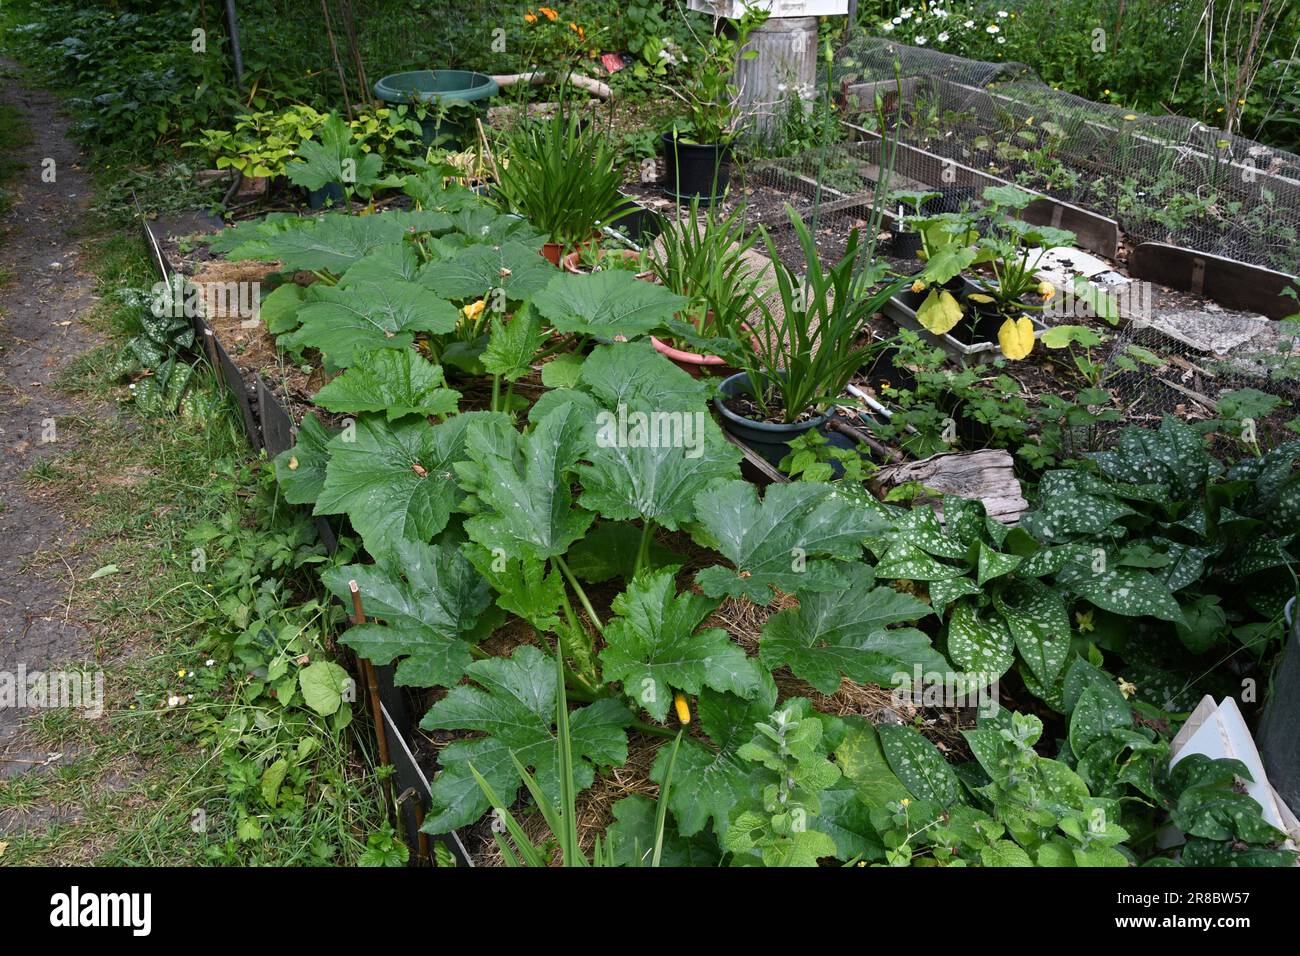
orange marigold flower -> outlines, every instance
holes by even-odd
[[[569,28],[578,35],[580,39],[585,40],[585,32],[583,28],[574,22],[569,22]]]
[[[524,18],[527,23],[533,23],[537,22],[538,18],[535,14],[530,11],[524,15]]]
[[[554,22],[558,19],[558,12],[552,8],[544,7],[539,7],[539,12],[544,15],[549,21]]]

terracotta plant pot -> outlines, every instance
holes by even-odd
[[[541,255],[549,261],[553,265],[560,267],[563,251],[563,246],[559,243],[547,242],[542,245]]]
[[[560,265],[564,270],[575,274],[583,271],[580,266],[582,249],[581,247],[561,256]],[[639,257],[636,252],[624,249],[619,251],[626,261],[637,261]],[[636,278],[645,278],[653,273],[638,273]]]
[[[654,348],[687,373],[697,378],[706,375],[733,375],[737,370],[727,364],[722,357],[697,353],[678,349],[651,335],[650,340]],[[750,331],[749,326],[743,326],[745,331]],[[713,318],[710,311],[707,319]]]

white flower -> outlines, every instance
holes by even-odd
[[[901,24],[904,20],[900,17],[893,17],[892,23],[896,25]]]
[[[996,34],[1000,32],[1000,28],[995,24],[991,24],[986,27],[986,32],[990,34]]]
[[[975,27],[975,22],[972,20],[967,20],[963,23],[965,28],[970,29]]]
[[[926,36],[917,36],[914,41],[916,45],[921,46],[925,45],[928,41]]]
[[[205,661],[205,667],[210,667],[214,666],[216,662],[215,659],[209,659]]]
[[[892,31],[895,25],[891,22],[885,22],[882,27],[882,31],[887,33]]]
[[[946,18],[951,15],[948,10],[940,7],[933,10],[932,13],[937,18]]]
[[[1000,10],[996,12],[999,19],[1004,19],[1008,17],[1008,12]]]
[[[949,34],[946,32],[940,32],[935,39],[939,43],[945,43],[949,38]]]
[[[913,13],[913,8],[906,8],[899,11],[899,16],[904,19],[910,18]]]
[[[1004,44],[1006,41],[1006,37],[1000,36],[995,39],[998,44]]]

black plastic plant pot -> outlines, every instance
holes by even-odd
[[[656,238],[663,232],[663,219],[656,212],[632,201],[629,211],[609,222],[609,227],[624,234],[631,242],[642,247]]]
[[[665,133],[661,138],[664,150],[665,166],[665,191],[681,203],[698,198],[702,204],[708,204],[725,194],[729,183],[731,159],[731,145],[703,144],[690,143],[674,137],[671,133]]]
[[[932,215],[961,212],[978,201],[980,196],[979,187],[975,186],[949,186],[940,187],[933,191],[940,193],[921,205],[925,215]]]
[[[891,251],[896,258],[903,259],[918,259],[922,246],[922,238],[920,233],[895,226],[891,232]]]
[[[789,454],[789,442],[815,428],[819,428],[827,421],[829,416],[820,414],[795,424],[775,424],[748,419],[732,411],[726,404],[727,399],[742,396],[753,397],[753,390],[748,373],[740,372],[722,381],[713,402],[722,420],[723,428],[731,435],[742,442],[775,467]]]
[[[342,206],[344,199],[344,191],[341,183],[328,183],[319,189],[307,190],[307,198],[308,208],[313,211],[324,209],[328,206],[337,207]]]

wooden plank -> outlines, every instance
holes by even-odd
[[[904,143],[897,143],[896,165],[902,160],[906,160],[909,175],[935,188],[940,184],[951,186],[1014,186],[1036,197],[1022,213],[1024,220],[1037,225],[1049,225],[1073,231],[1080,247],[1113,260],[1118,253],[1120,230],[1115,220],[1002,179],[956,161]],[[873,161],[878,161],[880,135],[863,127],[845,122],[846,126],[870,143],[874,143]]]
[[[1300,308],[1294,300],[1283,296],[1282,291],[1295,282],[1295,276],[1232,259],[1186,249],[1166,243],[1146,242],[1139,245],[1129,257],[1128,270],[1131,276],[1211,299],[1227,308],[1258,313],[1277,320],[1295,313]]]
[[[1029,508],[1014,471],[1014,460],[1008,451],[1000,449],[985,449],[970,453],[946,452],[918,461],[889,465],[881,468],[868,484],[872,491],[882,497],[889,490],[899,485],[915,482],[942,493],[982,501],[989,516],[1005,524],[1014,525]],[[929,503],[938,511],[939,501],[931,498],[917,499]]]

